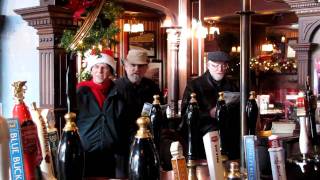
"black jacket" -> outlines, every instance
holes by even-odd
[[[129,139],[125,140],[130,141],[136,133],[138,128],[136,124],[136,120],[140,117],[143,106],[145,102],[152,103],[153,101],[153,95],[157,94],[160,95],[160,91],[158,85],[151,80],[143,77],[139,85],[135,85],[129,81],[128,77],[123,77],[115,81],[116,87],[119,95],[124,103],[123,111],[121,114],[122,123],[122,127],[125,127],[126,131],[124,132]]]
[[[117,145],[120,141],[119,140],[119,123],[117,122],[120,114],[121,107],[123,107],[122,102],[117,99],[117,92],[115,88],[113,82],[107,94],[102,109],[99,106],[90,88],[86,86],[82,86],[77,89],[77,100],[78,108],[77,121],[76,121],[82,144],[86,154],[85,159],[85,176],[96,176],[113,177],[115,173],[115,165],[114,152],[117,151]],[[108,162],[103,166],[96,166],[98,161]]]
[[[116,87],[118,93],[119,101],[124,102],[120,112],[119,121],[121,127],[119,129],[119,137],[121,144],[117,151],[117,161],[120,164],[116,166],[119,171],[118,175],[119,174],[118,178],[122,178],[127,176],[127,167],[129,158],[130,146],[138,129],[136,121],[141,115],[141,111],[145,102],[153,103],[153,95],[158,94],[161,96],[159,86],[151,80],[143,77],[139,85],[135,85],[129,81],[129,79],[125,76],[115,81]]]
[[[179,130],[182,134],[185,140],[184,144],[187,144],[187,129],[186,119],[185,115],[190,99],[190,95],[192,92],[196,93],[196,97],[199,107],[199,122],[197,123],[199,131],[198,145],[197,146],[198,150],[198,154],[196,155],[198,159],[206,159],[202,138],[207,132],[218,129],[216,120],[210,116],[210,110],[217,105],[216,104],[218,97],[218,93],[221,91],[231,91],[233,92],[238,91],[238,88],[234,85],[227,79],[225,78],[218,82],[214,80],[208,71],[201,76],[189,82],[186,87],[183,95],[181,112],[182,116],[182,122]],[[238,126],[239,120],[232,117],[231,118],[234,122],[234,127],[239,127],[235,132],[229,132],[233,133],[231,137],[237,138],[236,141],[240,140],[240,136],[237,134],[238,130],[240,134],[240,127]],[[235,111],[236,117],[239,117],[239,111],[235,110],[231,110],[234,108],[230,108],[231,111]]]

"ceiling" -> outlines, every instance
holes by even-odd
[[[251,0],[252,3],[251,8],[254,13],[251,17],[251,21],[253,25],[271,26],[285,28],[292,28],[293,23],[297,25],[298,19],[294,12],[290,11],[289,6],[281,0]],[[241,0],[203,0],[204,4],[203,6],[204,16],[205,21],[214,20],[219,23],[228,24],[240,24],[240,16],[235,12],[239,12],[241,8]],[[157,10],[137,4],[131,3],[125,2],[127,3],[120,2],[121,6],[125,9],[124,18],[131,18],[133,17],[145,19],[155,19],[153,18],[161,19],[165,17],[165,14]],[[198,3],[196,0],[191,3]]]

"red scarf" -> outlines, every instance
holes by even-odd
[[[90,81],[85,81],[78,83],[77,88],[84,86],[86,86],[90,88],[95,97],[100,108],[104,107],[103,106],[104,100],[106,99],[106,95],[109,89],[111,84],[111,80],[109,78],[107,81],[106,79],[103,83],[99,84],[94,83],[91,79]]]

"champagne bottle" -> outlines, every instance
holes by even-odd
[[[258,115],[258,108],[255,98],[256,100],[256,95],[255,91],[251,91],[250,94],[250,96],[246,106],[246,111],[248,119],[248,125],[249,135],[255,135],[256,133],[256,126]]]
[[[156,147],[158,154],[159,152],[159,151],[160,145],[159,147],[160,140],[160,136],[162,125],[163,118],[162,117],[162,111],[160,105],[160,99],[159,101],[160,96],[159,95],[155,95],[153,96],[154,100],[152,104],[151,113],[150,112],[151,127],[150,129],[153,136],[153,140]]]
[[[224,92],[219,92],[219,97],[216,106],[216,117],[218,125],[220,136],[220,138],[221,152],[223,156],[228,156],[226,149],[226,143],[224,143],[228,140],[226,139],[227,135],[228,132],[226,132],[228,128],[226,124],[227,120],[227,106],[224,97]],[[228,158],[226,157],[225,157],[223,158]]]
[[[187,155],[188,163],[187,161],[188,173],[188,180],[193,180],[197,179],[196,172],[196,168],[197,164],[195,163],[197,158],[198,148],[197,140],[199,139],[197,122],[199,119],[199,109],[196,98],[196,94],[195,93],[191,93],[191,98],[188,106],[186,112],[187,117],[188,135],[188,150]]]
[[[31,112],[32,118],[37,127],[38,136],[40,143],[42,154],[43,160],[40,165],[40,168],[47,180],[55,180],[53,166],[52,162],[52,158],[51,153],[49,148],[48,135],[45,121],[44,120],[40,113],[41,110],[36,107],[36,103],[34,101],[31,106],[32,107]]]
[[[158,155],[156,151],[154,143],[152,139],[152,136],[148,128],[150,121],[149,117],[143,116],[137,119],[137,124],[139,127],[132,145],[131,144],[129,163],[129,180],[160,180],[160,164]]]
[[[70,112],[71,113],[67,113],[64,117],[66,121],[65,127],[63,129],[63,133],[59,143],[57,155],[57,163],[56,161],[58,175],[58,179],[61,180],[81,180],[83,176],[84,168],[84,152],[82,147],[81,144],[80,138],[75,122],[76,115],[75,114]]]
[[[8,125],[5,119],[0,116],[0,179],[7,180],[5,179],[9,179],[9,148],[8,150],[9,144],[9,134]]]
[[[26,81],[18,81],[11,84],[14,88],[15,105],[13,109],[13,118],[18,118],[21,128],[21,132],[23,151],[24,163],[25,173],[26,179],[31,180],[37,179],[36,169],[40,164],[42,160],[40,143],[38,137],[37,128],[34,122],[33,122],[28,108],[23,101],[26,88]]]
[[[170,150],[172,157],[171,162],[174,173],[174,180],[187,180],[188,176],[186,162],[185,158],[183,155],[183,150],[181,144],[180,145],[179,141],[176,141],[171,143]]]

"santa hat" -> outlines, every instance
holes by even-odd
[[[113,72],[117,71],[116,70],[116,63],[113,57],[113,52],[110,50],[105,49],[100,52],[100,55],[98,54],[93,50],[92,49],[86,57],[87,65],[86,70],[90,72],[91,72],[92,67],[97,64],[104,63],[108,65],[112,68]]]

